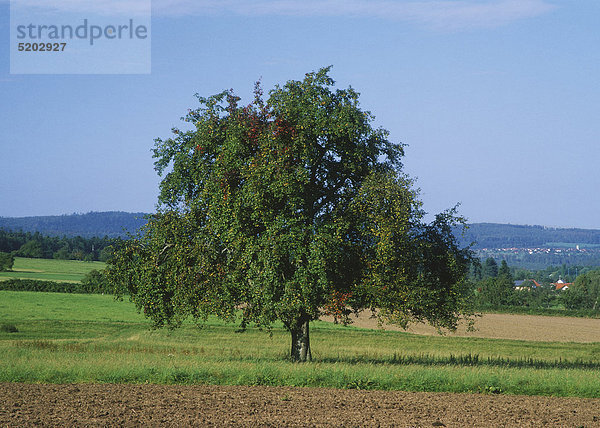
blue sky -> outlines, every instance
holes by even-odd
[[[501,0],[323,1],[159,0],[152,2],[152,66],[150,75],[20,75],[9,73],[9,2],[0,2],[0,102],[0,216],[50,215],[77,212],[116,210],[154,211],[159,180],[154,171],[151,150],[155,137],[168,137],[172,126],[181,126],[180,117],[197,104],[193,93],[207,96],[231,87],[248,102],[254,82],[260,77],[266,89],[327,65],[334,65],[331,74],[341,88],[351,85],[361,93],[361,106],[376,115],[376,125],[389,129],[393,141],[406,143],[405,171],[417,179],[425,209],[432,214],[461,203],[460,212],[471,221],[573,227],[600,228],[600,119],[600,3],[596,0]]]

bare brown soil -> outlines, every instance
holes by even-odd
[[[37,426],[289,426],[375,426],[424,427],[440,426],[455,427],[535,427],[550,426],[587,427],[600,426],[600,399],[478,395],[473,394],[424,393],[271,387],[126,385],[101,384],[49,385],[12,383],[0,385],[0,426],[18,427]]]
[[[584,343],[600,342],[600,319],[527,315],[501,314],[484,314],[476,319],[475,324],[476,331],[468,332],[465,323],[460,324],[456,332],[445,334],[449,336],[491,338],[537,341],[576,342]],[[370,313],[363,312],[357,317],[351,314],[352,326],[375,329],[379,328],[376,319],[370,317]],[[438,334],[435,328],[422,324],[416,324],[409,327],[408,332],[426,335],[433,335]],[[384,325],[383,328],[387,330],[403,330],[398,327]],[[333,321],[332,317],[322,317],[324,321]]]

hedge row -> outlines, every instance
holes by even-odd
[[[53,292],[68,293],[81,293],[85,294],[96,293],[102,293],[106,290],[100,290],[96,287],[91,287],[90,284],[57,282],[39,280],[21,279],[8,279],[10,280],[0,281],[0,290],[19,291]]]

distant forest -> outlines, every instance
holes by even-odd
[[[590,229],[582,229],[552,228],[541,226],[534,226],[488,223],[472,223],[462,237],[458,229],[456,233],[464,247],[474,242],[473,249],[494,248],[527,248],[551,246],[557,246],[561,243],[569,243],[584,246],[600,245],[600,230]]]
[[[127,238],[127,233],[136,233],[146,222],[145,213],[108,212],[91,212],[86,214],[10,218],[0,217],[0,251],[19,256],[70,259],[105,260],[112,244],[119,238]],[[476,256],[484,260],[490,256],[498,261],[505,260],[512,267],[531,269],[543,269],[549,266],[600,266],[600,230],[555,228],[491,223],[472,223],[463,235],[458,228],[455,233],[463,247],[471,244]],[[537,248],[553,248],[562,250],[534,250]],[[575,250],[575,245],[579,245],[581,250]]]
[[[72,260],[93,261],[97,260],[101,261],[105,261],[110,257],[113,245],[117,244],[122,238],[96,237],[84,238],[80,236],[70,237],[46,236],[38,232],[33,233],[29,232],[13,232],[0,229],[0,255],[5,254],[20,257],[54,259]]]
[[[37,258],[46,258],[84,260],[97,260],[106,261],[110,255],[111,247],[123,238],[127,239],[128,233],[136,233],[146,222],[145,213],[107,212],[91,212],[86,214],[77,214],[54,216],[20,217],[14,218],[0,217],[0,253],[9,253],[15,256]]]
[[[0,217],[0,228],[6,231],[39,233],[47,236],[68,237],[74,237],[79,236],[84,238],[101,237],[114,238],[118,237],[125,238],[128,233],[136,233],[146,222],[145,213],[131,213],[115,211],[111,212],[91,212],[84,214],[77,214],[54,216],[16,217]]]
[[[131,213],[116,211],[110,212],[91,212],[84,214],[76,214],[56,216],[18,217],[0,217],[0,229],[8,231],[38,232],[46,236],[71,237],[80,236],[84,238],[105,237],[113,238],[117,237],[126,238],[128,233],[136,233],[146,222],[146,213]],[[471,223],[463,235],[460,229],[456,229],[456,234],[463,247],[475,243],[472,249],[495,248],[527,248],[548,246],[549,243],[567,243],[592,246],[596,245],[600,246],[600,230],[590,229],[580,229],[552,228],[541,226],[535,226],[489,223]]]

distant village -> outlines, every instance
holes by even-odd
[[[600,246],[596,245],[585,245],[587,246],[573,244],[572,246],[547,246],[525,247],[513,247],[483,248],[474,250],[475,256],[483,260],[489,257],[493,258],[497,261],[505,260],[512,267],[538,270],[547,268],[549,266],[559,266],[563,265],[572,266],[581,266],[600,267]]]
[[[518,280],[514,281],[514,286],[515,290],[520,291],[525,291],[538,288],[542,288],[542,285],[536,281],[532,279],[526,280]],[[557,291],[564,291],[574,284],[569,282],[569,283],[565,282],[561,279],[555,282],[550,284]]]
[[[521,254],[558,254],[556,255],[565,254],[600,254],[600,248],[597,247],[593,248],[581,248],[578,244],[574,247],[566,247],[562,248],[548,247],[520,248],[513,247],[511,248],[483,248],[476,251],[479,253],[487,254],[489,257],[492,253]]]

